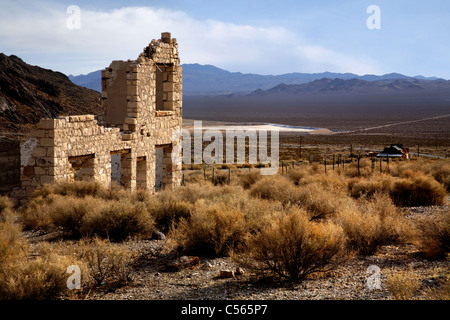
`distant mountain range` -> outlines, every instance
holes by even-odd
[[[98,70],[85,75],[80,75],[76,76],[70,75],[68,77],[72,82],[80,86],[82,86],[96,91],[101,92],[101,71],[103,70]]]
[[[391,74],[379,76],[331,73],[306,74],[294,73],[276,76],[268,76],[252,74],[233,73],[208,65],[184,64],[183,85],[184,92],[183,107],[183,117],[187,119],[212,120],[239,122],[270,122],[283,124],[330,128],[334,130],[371,126],[388,121],[399,121],[448,114],[450,103],[450,81],[441,79],[420,77],[410,77],[399,74]],[[67,77],[62,73],[27,64],[15,55],[8,56],[0,53],[0,147],[6,136],[13,136],[17,138],[30,131],[41,118],[75,114],[102,114],[100,91],[101,70],[85,75]]]
[[[351,73],[333,73],[329,72],[317,73],[290,73],[279,75],[270,75],[248,74],[237,72],[230,72],[211,65],[189,64],[183,64],[183,90],[185,95],[247,94],[259,89],[263,91],[271,89],[280,85],[297,85],[309,83],[316,80],[329,79],[329,81],[322,81],[322,84],[329,85],[334,85],[333,81],[336,79],[345,80],[361,80],[367,82],[371,82],[390,80],[440,80],[439,78],[418,76],[412,77],[407,76],[397,73],[393,73],[382,75],[365,75],[361,76]],[[73,83],[101,92],[101,69],[88,74],[75,76],[69,74],[69,78]],[[356,81],[345,84],[354,86]],[[363,85],[368,88],[367,83]]]
[[[296,84],[288,85],[283,83],[267,90],[258,89],[247,95],[252,96],[286,95],[313,94],[338,94],[345,95],[350,94],[354,95],[369,94],[374,94],[383,95],[392,93],[403,92],[403,93],[412,92],[416,93],[423,92],[445,91],[450,92],[450,81],[444,80],[421,80],[414,78],[405,78],[387,79],[372,81],[363,80],[354,78],[349,80],[335,78],[335,79],[324,78],[303,84]]]

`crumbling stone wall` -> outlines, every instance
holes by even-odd
[[[66,182],[78,180],[96,180],[108,187],[114,179],[124,187],[130,189],[141,188],[154,191],[162,187],[171,187],[179,185],[182,177],[181,164],[172,162],[172,150],[181,140],[172,141],[172,135],[175,130],[181,129],[182,121],[182,75],[176,39],[172,39],[169,33],[163,33],[161,39],[152,41],[143,51],[136,60],[114,61],[102,73],[102,103],[105,113],[99,116],[87,115],[61,117],[54,119],[42,119],[38,126],[22,144],[28,151],[21,154],[21,188],[15,192],[14,196],[19,199],[28,199],[39,186],[49,183]],[[156,162],[156,149],[162,149],[162,163],[158,166]],[[114,172],[114,168],[119,168],[120,172]],[[156,172],[160,166],[162,172]]]
[[[6,137],[0,137],[0,194],[10,194],[11,190],[20,186],[20,145],[18,140],[5,138]]]

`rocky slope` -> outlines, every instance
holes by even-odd
[[[27,64],[15,55],[8,56],[0,52],[0,135],[4,137],[25,134],[43,117],[56,117],[61,115],[82,114],[97,114],[101,112],[101,104],[100,93],[74,84],[62,73]]]

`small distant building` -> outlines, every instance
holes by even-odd
[[[384,148],[384,150],[376,155],[376,157],[381,158],[385,157],[392,158],[398,158],[409,159],[409,150],[408,148],[404,148],[403,145],[399,144],[391,144],[391,146],[389,147]]]

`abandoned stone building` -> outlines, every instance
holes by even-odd
[[[179,141],[172,141],[172,133],[182,127],[182,73],[176,40],[168,33],[162,33],[161,39],[152,41],[143,51],[136,60],[114,61],[102,73],[102,103],[104,115],[85,115],[61,117],[53,119],[42,119],[37,127],[21,145],[21,187],[13,192],[16,199],[28,199],[39,186],[49,183],[68,182],[79,180],[95,180],[106,186],[116,183],[131,190],[139,188],[155,191],[161,188],[180,185],[182,176],[181,164],[172,162],[172,150]]]

